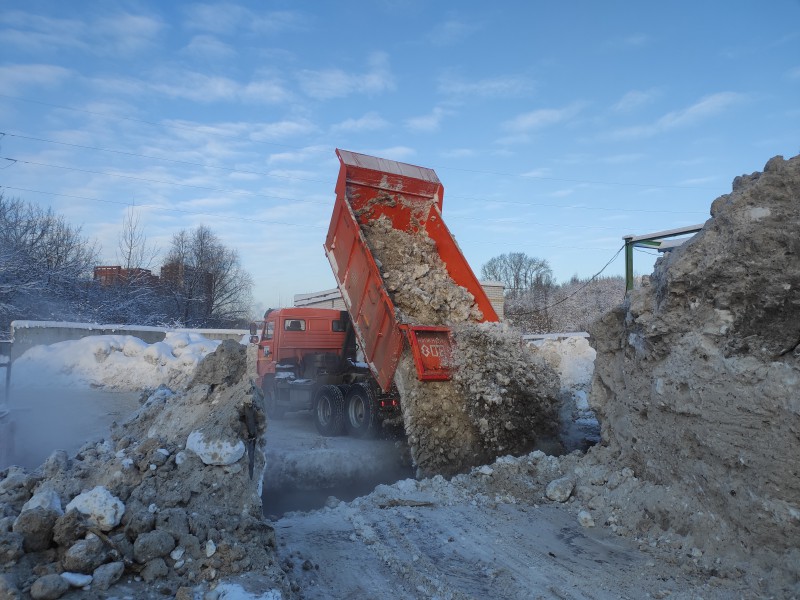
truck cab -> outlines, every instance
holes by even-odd
[[[281,418],[286,411],[311,409],[318,431],[324,435],[335,435],[346,432],[357,437],[365,437],[373,434],[381,416],[399,411],[399,404],[396,399],[377,398],[380,394],[370,374],[367,364],[357,361],[355,335],[347,312],[331,309],[283,308],[266,311],[259,332],[256,323],[251,326],[252,340],[258,347],[256,366],[256,386],[262,394],[267,412],[272,418]]]
[[[266,311],[258,339],[257,384],[263,388],[264,377],[274,376],[278,373],[290,373],[297,379],[314,379],[329,365],[328,369],[338,367],[338,362],[347,357],[342,356],[346,335],[347,315],[332,309],[285,308]]]

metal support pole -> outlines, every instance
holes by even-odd
[[[633,290],[633,236],[626,236],[623,238],[625,241],[625,270],[626,292]]]

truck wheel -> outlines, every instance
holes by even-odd
[[[285,408],[278,406],[274,392],[266,387],[262,388],[264,399],[264,407],[266,412],[269,417],[277,420],[283,418],[285,413]]]
[[[359,383],[352,386],[349,391],[345,403],[345,425],[348,435],[358,438],[374,437],[378,422],[376,401],[369,385],[364,383]]]
[[[335,385],[325,385],[320,388],[316,395],[313,410],[314,422],[319,433],[324,436],[332,436],[341,435],[344,430],[344,400],[341,392]]]

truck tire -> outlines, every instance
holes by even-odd
[[[358,438],[369,438],[375,436],[378,426],[378,412],[376,402],[370,386],[364,382],[352,385],[345,400],[345,425],[348,435]]]
[[[324,385],[318,391],[315,397],[313,408],[313,414],[315,425],[319,433],[324,436],[334,436],[341,435],[344,431],[344,399],[340,390],[334,385]]]

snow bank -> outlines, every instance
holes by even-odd
[[[127,335],[106,335],[90,336],[80,339],[33,347],[14,362],[12,373],[12,386],[17,387],[77,387],[100,386],[117,390],[140,390],[144,388],[154,388],[164,384],[174,388],[185,384],[202,358],[216,349],[220,341],[210,340],[197,333],[179,332],[169,332],[163,341],[149,344],[136,337]]]

